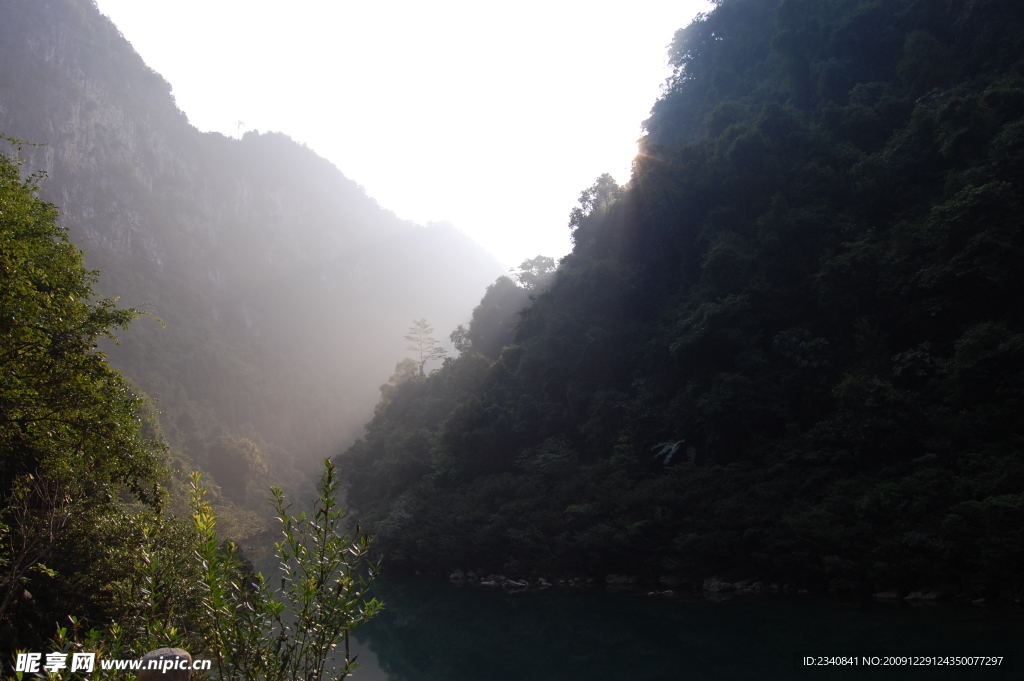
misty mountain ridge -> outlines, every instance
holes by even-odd
[[[196,130],[175,104],[169,83],[146,65],[110,21],[88,0],[1,0],[0,9],[0,132],[41,146],[22,146],[25,169],[46,171],[40,196],[58,205],[73,240],[87,251],[87,264],[102,271],[97,290],[157,316],[166,326],[144,319],[120,335],[121,345],[104,347],[112,362],[158,402],[163,429],[171,442],[201,463],[217,437],[252,438],[286,478],[327,455],[359,432],[377,397],[377,387],[406,353],[403,336],[412,320],[426,317],[442,337],[466,319],[488,285],[503,271],[496,260],[450,224],[415,225],[384,209],[326,159],[281,133],[246,132],[239,140]]]

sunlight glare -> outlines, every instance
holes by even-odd
[[[666,48],[676,31],[709,6],[707,0],[611,2],[484,3],[459,1],[374,3],[303,0],[290,3],[230,0],[98,0],[99,9],[110,17],[148,63],[171,83],[178,104],[197,128],[237,137],[246,129],[285,132],[330,160],[384,206],[415,222],[450,221],[509,266],[539,254],[562,256],[571,248],[566,219],[580,192],[606,171],[625,184],[642,125],[668,74]]]

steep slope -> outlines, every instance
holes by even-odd
[[[576,248],[560,265],[557,282],[524,313],[514,341],[487,372],[474,371],[450,406],[415,431],[403,425],[424,413],[417,390],[429,395],[443,389],[409,387],[380,406],[374,429],[344,457],[355,498],[394,559],[430,569],[477,568],[525,573],[631,574],[697,583],[710,575],[796,582],[823,589],[920,589],[1021,597],[1024,517],[1024,288],[1021,165],[1024,158],[1024,11],[1015,3],[980,1],[728,0],[677,34],[670,55],[677,72],[653,110],[630,183],[623,191],[603,179],[585,192],[571,221]],[[404,431],[415,435],[417,446],[386,446]],[[379,441],[390,456],[363,461]]]
[[[41,196],[58,204],[74,241],[86,249],[89,266],[102,269],[102,293],[120,296],[122,305],[143,306],[167,325],[141,320],[109,351],[112,361],[159,403],[168,437],[202,464],[209,445],[222,435],[255,440],[284,472],[330,454],[359,429],[372,406],[377,386],[404,351],[403,334],[413,318],[425,317],[441,331],[456,327],[501,269],[497,262],[455,229],[444,225],[416,226],[385,210],[330,163],[281,134],[247,133],[241,141],[195,130],[176,107],[168,83],[150,69],[90,0],[0,0],[0,132],[46,146],[23,148],[27,168],[46,170]]]

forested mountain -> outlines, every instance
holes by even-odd
[[[25,169],[46,171],[40,196],[58,205],[73,240],[87,250],[87,265],[101,270],[101,294],[120,297],[120,304],[145,309],[164,323],[143,319],[122,335],[122,346],[105,348],[114,364],[158,402],[163,429],[171,441],[205,469],[259,478],[265,458],[280,482],[333,452],[356,433],[371,410],[380,382],[404,351],[403,333],[412,319],[424,317],[445,333],[463,321],[488,284],[502,272],[498,263],[453,227],[443,224],[424,227],[404,221],[384,209],[330,163],[282,134],[249,132],[240,140],[198,132],[176,106],[168,83],[148,67],[91,0],[0,0],[0,132],[43,146],[22,148]]]
[[[496,360],[465,346],[461,356],[424,380],[408,375],[381,403],[365,437],[337,459],[346,471],[352,503],[377,533],[391,565],[555,575],[632,574],[669,583],[752,578],[837,590],[926,589],[972,595],[1021,595],[1024,554],[1024,240],[1021,179],[1024,160],[1024,5],[996,0],[720,0],[712,11],[677,33],[669,54],[676,71],[652,111],[629,184],[621,189],[605,176],[584,193],[570,220],[575,245],[549,290],[539,293]]]

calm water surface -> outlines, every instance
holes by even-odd
[[[959,603],[919,605],[780,595],[738,596],[715,602],[695,593],[669,599],[643,596],[640,592],[609,592],[597,589],[551,589],[511,593],[489,587],[457,586],[435,578],[393,578],[380,580],[375,588],[388,609],[358,632],[357,640],[361,666],[355,681],[592,681],[596,679],[627,679],[635,681],[745,679],[1024,679],[1024,610],[1014,607],[982,607]],[[1002,668],[805,669],[796,664],[799,654],[853,652],[866,653],[988,654],[1009,656]]]

